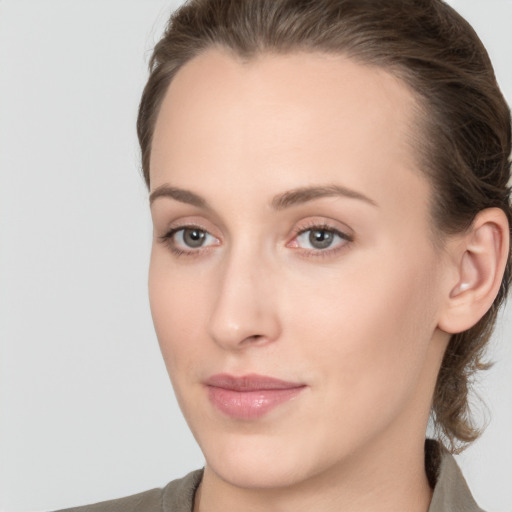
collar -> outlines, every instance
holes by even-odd
[[[432,500],[428,512],[484,512],[476,503],[473,498],[466,482],[454,458],[439,442],[427,439],[425,445],[425,460],[427,475],[430,483],[434,490]]]

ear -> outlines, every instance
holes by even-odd
[[[509,253],[510,228],[505,213],[499,208],[489,208],[478,213],[470,229],[454,244],[449,247],[453,269],[452,278],[447,289],[444,306],[440,316],[438,327],[445,332],[453,334],[462,332],[474,326],[485,314],[489,310],[497,295],[500,288]]]

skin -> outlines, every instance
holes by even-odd
[[[418,167],[409,135],[414,128],[414,97],[404,84],[383,70],[363,66],[345,58],[309,53],[263,55],[246,63],[222,50],[211,49],[184,65],[168,88],[156,125],[151,156],[152,213],[154,232],[149,281],[151,309],[161,350],[182,411],[207,460],[204,476],[195,504],[196,511],[330,511],[427,511],[431,496],[424,469],[424,437],[435,381],[450,334],[438,327],[446,319],[447,299],[457,279],[451,255],[434,243],[430,209],[431,187]],[[203,381],[218,372],[239,375],[256,373],[306,385],[302,393],[257,420],[235,420],[221,413],[210,401]],[[320,197],[278,210],[271,205],[275,196],[303,187],[336,185],[363,195],[368,200],[344,195]],[[316,225],[341,232],[328,249],[314,249],[305,231]],[[208,233],[203,248],[189,248],[178,233],[165,239],[170,230],[193,225]],[[192,191],[207,203],[194,205],[161,194],[164,186]]]

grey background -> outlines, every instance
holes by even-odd
[[[12,512],[42,511],[118,497],[161,485],[202,465],[202,457],[177,408],[152,329],[146,287],[151,231],[144,185],[139,175],[138,149],[135,134],[136,107],[146,76],[146,61],[171,9],[180,2],[157,0],[3,0],[0,4],[0,510]],[[476,499],[490,512],[512,511],[512,315],[510,305],[491,346],[491,357],[498,362],[477,388],[488,406],[478,410],[492,421],[484,436],[459,459]],[[455,0],[451,2],[473,24],[490,50],[504,94],[512,102],[512,0]]]

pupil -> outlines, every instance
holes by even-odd
[[[325,230],[312,230],[309,237],[309,241],[314,248],[319,249],[324,249],[330,246],[333,240],[333,233]]]
[[[197,229],[190,228],[184,230],[183,237],[185,243],[190,247],[199,247],[203,244],[205,237],[205,232]]]

